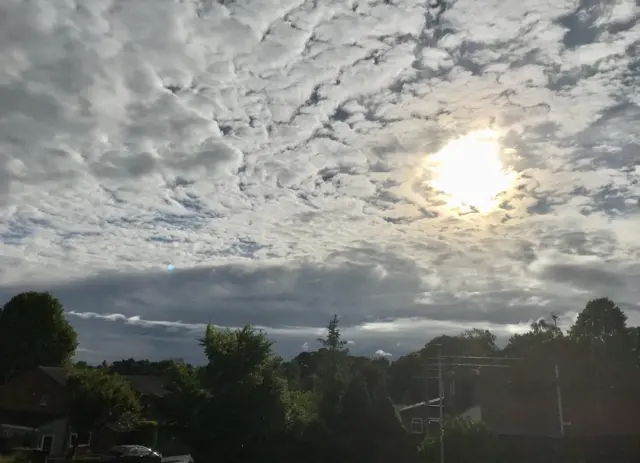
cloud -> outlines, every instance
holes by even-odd
[[[381,349],[378,349],[375,353],[374,355],[377,357],[392,357],[392,354]]]
[[[318,2],[291,0],[273,3],[86,0],[43,3],[6,0],[0,6],[0,235],[0,294],[5,300],[22,289],[49,289],[62,299],[80,335],[84,356],[199,356],[196,338],[206,322],[233,327],[251,323],[271,333],[283,354],[295,354],[321,331],[332,314],[338,313],[352,351],[399,353],[422,345],[436,331],[451,333],[473,326],[491,327],[504,337],[530,321],[554,312],[569,318],[592,296],[609,296],[634,315],[640,301],[637,232],[640,223],[639,100],[638,15],[634,0],[601,2],[475,1]],[[492,127],[499,135],[501,163],[514,174],[514,184],[500,196],[500,206],[488,212],[459,214],[433,186],[427,160],[453,138]]]

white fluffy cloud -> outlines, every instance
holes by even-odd
[[[250,322],[266,328],[289,354],[312,342],[330,314],[339,313],[356,349],[397,353],[400,338],[404,350],[424,342],[430,334],[484,324],[506,335],[521,323],[551,312],[572,315],[590,296],[608,295],[631,311],[638,309],[640,201],[640,137],[636,127],[640,112],[640,10],[633,0],[591,2],[519,0],[477,2],[473,0],[315,1],[111,0],[3,1],[0,8],[0,296],[26,288],[50,289],[60,295],[83,336],[83,350],[99,356],[112,347],[158,357],[173,349],[192,350],[194,333],[206,322],[235,327]],[[503,162],[517,177],[497,210],[460,215],[449,209],[420,172],[424,163],[450,139],[490,127],[499,128]]]

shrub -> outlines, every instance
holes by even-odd
[[[136,435],[136,441],[140,444],[152,448],[156,446],[158,438],[158,427],[157,422],[153,421],[141,421],[137,423],[137,428],[134,432]]]
[[[444,443],[445,461],[453,461],[457,463],[495,463],[500,461],[500,453],[497,437],[485,423],[463,418],[455,418],[445,423],[444,436]],[[439,436],[428,436],[419,447],[419,453],[423,462],[439,462],[440,444]]]

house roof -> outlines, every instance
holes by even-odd
[[[39,366],[38,368],[53,379],[60,385],[65,385],[68,379],[69,373],[65,368],[61,367],[51,367]]]
[[[138,393],[146,395],[162,396],[168,391],[164,388],[165,380],[161,377],[157,376],[137,375],[122,375]],[[59,384],[65,386],[69,376],[69,371],[62,367],[48,367],[40,366],[39,369],[53,379]]]
[[[127,379],[133,388],[142,394],[157,396],[162,396],[168,392],[164,386],[166,382],[164,378],[157,376],[135,375],[124,375],[125,379]]]
[[[438,404],[440,399],[439,398],[435,398],[427,401],[419,402],[414,404],[408,405],[396,405],[396,410],[397,412],[401,412],[412,409],[425,406],[431,405]]]

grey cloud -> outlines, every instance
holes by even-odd
[[[30,289],[49,290],[61,299],[73,324],[79,329],[83,348],[106,355],[107,345],[119,344],[110,357],[143,353],[156,357],[175,352],[186,358],[198,358],[197,340],[206,323],[236,327],[249,323],[263,327],[278,344],[278,352],[286,356],[294,355],[304,343],[313,348],[316,336],[333,313],[339,313],[345,336],[355,341],[351,346],[355,353],[369,354],[377,349],[400,352],[392,347],[401,340],[404,350],[418,347],[436,334],[460,332],[465,327],[524,323],[552,313],[564,313],[578,310],[585,299],[522,290],[515,288],[464,294],[432,293],[430,302],[423,300],[427,287],[410,261],[375,249],[356,249],[349,253],[335,254],[323,264],[299,264],[276,266],[227,265],[215,267],[139,274],[103,275],[60,285],[35,284],[22,287],[8,286],[0,287],[0,298],[5,300],[19,291]],[[573,270],[573,280],[567,276],[568,267],[546,266],[542,277],[574,283],[577,277],[586,285],[586,278],[599,279],[599,288],[618,289],[620,280],[611,276],[606,280],[602,272]],[[413,317],[415,322],[403,322],[394,329],[393,320]],[[127,352],[122,345],[128,338],[134,350]]]
[[[7,298],[22,289],[50,289],[63,300],[81,334],[85,355],[165,355],[197,356],[197,331],[208,321],[234,327],[249,322],[270,328],[283,354],[314,346],[315,330],[337,311],[358,353],[391,352],[418,347],[439,329],[451,332],[482,323],[498,328],[557,312],[572,313],[591,296],[608,295],[623,305],[637,301],[638,151],[638,42],[634,35],[637,14],[615,10],[614,2],[584,0],[574,5],[564,2],[436,1],[359,2],[355,12],[347,2],[335,2],[330,9],[316,2],[260,2],[260,11],[249,11],[232,2],[199,7],[192,2],[34,2],[0,1],[0,100],[0,297]],[[422,164],[453,137],[490,126],[504,132],[504,164],[518,173],[515,186],[505,193],[501,209],[491,213],[458,215],[429,187],[430,175]],[[172,274],[161,270],[170,262],[177,266]]]
[[[581,288],[592,290],[598,287],[603,287],[613,289],[624,287],[626,283],[623,278],[613,272],[607,270],[602,268],[596,268],[578,265],[564,264],[556,264],[545,267],[542,277],[554,281],[564,282],[574,284]]]

